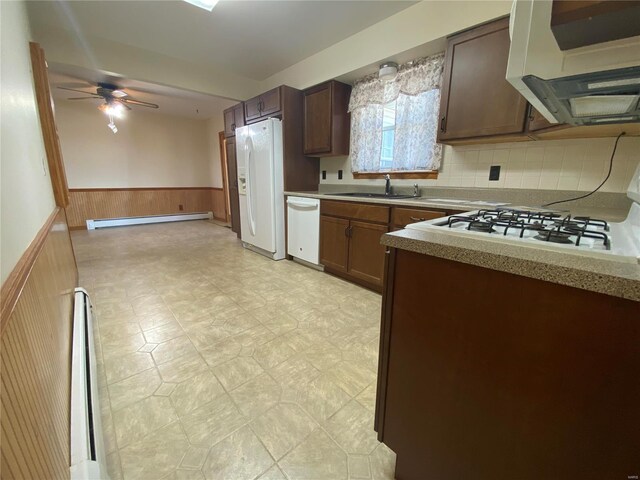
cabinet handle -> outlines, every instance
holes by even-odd
[[[344,233],[346,237],[349,237],[349,232],[350,228],[348,225],[346,228],[345,226],[345,230]]]
[[[231,125],[231,130],[234,131],[236,130],[236,125],[237,124],[233,123]]]
[[[410,216],[410,220],[415,221],[425,221],[426,219],[427,218],[422,218]]]
[[[259,100],[258,103],[258,109],[261,113],[263,110],[263,104],[262,100]]]
[[[446,116],[444,116],[441,118],[440,127],[441,132],[445,132],[446,130]]]

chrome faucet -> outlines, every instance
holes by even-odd
[[[391,194],[391,179],[389,174],[386,174],[385,179],[385,195],[388,196]]]

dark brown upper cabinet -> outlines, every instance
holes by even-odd
[[[448,38],[442,87],[438,141],[442,143],[449,143],[453,140],[490,136],[523,134],[527,110],[527,101],[505,79],[510,43],[507,17],[458,34]]]
[[[235,136],[235,130],[245,124],[244,117],[244,113],[243,104],[239,103],[225,110],[224,111],[224,134],[226,138],[230,137]]]
[[[350,125],[350,115],[348,111],[348,106],[351,90],[351,86],[333,80],[310,88],[304,91],[304,151],[305,155],[316,157],[333,156],[345,156],[349,154]]]
[[[262,94],[247,100],[244,104],[245,119],[247,123],[252,123],[267,116],[273,116],[279,114],[281,111],[281,96],[280,87],[277,87]]]

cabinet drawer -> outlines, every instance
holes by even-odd
[[[389,223],[390,208],[384,206],[347,202],[321,200],[321,214],[347,218],[352,218],[379,223]]]
[[[392,214],[392,224],[396,226],[403,227],[408,224],[442,217],[447,215],[444,211],[439,211],[419,209],[401,208],[394,208]]]

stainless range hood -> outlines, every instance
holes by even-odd
[[[512,9],[510,31],[512,40],[507,71],[507,79],[547,120],[575,125],[589,125],[640,122],[640,36],[636,36],[564,50],[560,49],[551,27],[553,1],[549,0],[515,0]],[[638,10],[630,10],[627,15],[638,15]]]

